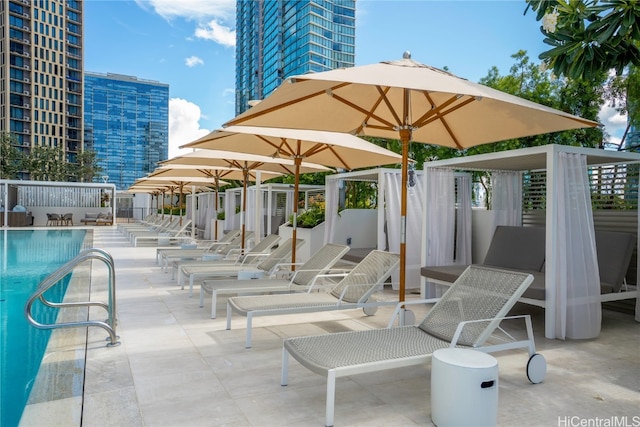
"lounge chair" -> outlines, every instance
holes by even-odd
[[[203,280],[211,278],[237,278],[239,273],[243,271],[252,277],[256,276],[267,277],[274,275],[282,263],[286,263],[291,255],[294,241],[290,238],[285,241],[272,251],[256,264],[244,263],[237,265],[184,265],[178,273],[178,283],[184,290],[184,277],[188,277],[189,281],[189,296],[191,297],[193,293],[193,285],[196,280]],[[304,244],[304,240],[300,239],[296,239],[296,249],[298,249]]]
[[[120,230],[125,236],[129,240],[131,240],[131,236],[136,233],[153,232],[167,231],[172,229],[179,225],[179,220],[171,217],[166,217],[165,219],[161,219],[159,222],[152,224],[132,224],[130,227],[120,228]]]
[[[304,263],[294,270],[289,279],[270,278],[266,279],[244,280],[209,280],[202,283],[200,289],[200,307],[204,306],[204,293],[212,293],[211,312],[211,318],[216,318],[217,295],[224,294],[249,294],[295,292],[307,292],[314,288],[315,282],[331,269],[333,265],[349,251],[349,247],[344,245],[326,244],[321,248]]]
[[[248,268],[254,267],[263,259],[268,256],[280,240],[280,236],[276,235],[269,235],[261,240],[260,242],[250,249],[241,249],[240,247],[230,248],[229,253],[225,256],[221,258],[207,259],[204,255],[201,260],[185,260],[177,262],[173,262],[172,269],[172,279],[175,279],[178,274],[186,268],[207,266],[238,265],[242,265]],[[254,232],[245,232],[245,234],[248,238]],[[179,282],[182,286],[183,281]],[[240,234],[237,238],[241,238]]]
[[[323,292],[315,293],[297,293],[281,295],[265,295],[229,297],[227,304],[227,330],[231,329],[231,320],[233,311],[247,317],[246,349],[251,347],[251,336],[252,320],[254,316],[286,314],[340,310],[361,308],[365,309],[365,314],[371,314],[376,311],[367,311],[366,308],[374,308],[387,302],[376,301],[372,296],[399,265],[399,255],[385,251],[373,250],[327,293]]]
[[[165,248],[159,251],[161,266],[166,269],[171,262],[175,266],[179,261],[190,260],[193,262],[207,258],[212,259],[222,259],[235,256],[237,249],[239,252],[242,245],[242,232],[235,233],[234,229],[230,234],[236,234],[228,239],[226,234],[221,241],[213,242],[205,248],[175,249],[169,249]],[[245,233],[244,247],[253,237],[254,233],[251,231]],[[229,253],[233,250],[235,252]]]
[[[133,246],[138,246],[139,243],[157,243],[161,241],[168,241],[168,243],[180,241],[191,240],[191,237],[185,234],[187,230],[191,225],[192,220],[185,220],[182,225],[179,225],[179,220],[177,223],[178,225],[162,231],[138,232],[132,233],[130,239]]]
[[[226,233],[218,240],[209,242],[206,246],[188,250],[192,253],[200,253],[208,251],[215,251],[223,246],[227,245],[241,234],[241,229],[234,229]],[[187,254],[184,249],[177,249],[174,247],[169,248],[163,247],[165,248],[157,248],[156,253],[156,262],[160,265],[165,266],[165,260],[164,262],[165,253],[168,255],[180,251],[181,255]]]
[[[536,354],[530,316],[505,316],[534,279],[530,274],[477,266],[470,266],[431,309],[419,325],[355,331],[284,339],[281,385],[287,385],[289,355],[313,372],[327,377],[326,408],[326,426],[333,426],[336,378],[352,375],[428,363],[434,350],[451,347],[467,347],[486,352],[491,352],[526,347],[530,356],[526,373],[533,384],[543,381],[546,371],[546,362],[543,356]],[[501,320],[520,318],[526,320],[527,340],[517,340],[503,333],[497,338],[494,333],[503,331],[499,328]],[[504,340],[500,344],[484,345],[490,337]],[[436,302],[433,300],[410,301],[410,303]],[[397,305],[396,314],[401,311],[401,304]]]

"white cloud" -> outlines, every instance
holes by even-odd
[[[196,56],[192,56],[185,59],[185,63],[189,68],[193,67],[197,65],[203,65],[204,63],[204,61],[200,58]]]
[[[224,46],[230,47],[234,47],[236,42],[236,32],[229,27],[219,24],[216,20],[212,20],[205,24],[200,24],[195,31],[195,36],[202,39],[214,41]]]
[[[599,121],[604,124],[607,133],[613,136],[621,137],[624,131],[627,124],[627,116],[619,113],[613,108],[609,106],[605,105],[602,106],[598,116]]]
[[[201,110],[197,105],[186,100],[178,98],[173,98],[169,100],[169,143],[168,156],[170,158],[193,151],[190,149],[180,149],[177,147],[193,141],[211,132],[206,129],[200,128],[199,121],[201,117]]]
[[[235,11],[235,0],[135,0],[140,7],[147,10],[151,9],[166,20],[170,20],[174,18],[181,18],[197,21],[213,17],[227,21],[234,19]]]
[[[153,11],[168,21],[180,18],[190,21],[194,21],[198,24],[195,33],[195,37],[213,41],[227,47],[231,47],[235,46],[235,30],[232,29],[235,24],[235,14],[236,0],[135,0],[138,6],[146,10]]]

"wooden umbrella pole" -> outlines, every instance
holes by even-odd
[[[406,220],[407,208],[408,154],[408,147],[411,137],[411,130],[408,128],[404,128],[399,131],[402,145],[402,166],[401,189],[401,229],[400,252],[399,277],[400,281],[399,288],[399,302],[405,302],[406,278]]]

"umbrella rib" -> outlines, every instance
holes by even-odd
[[[461,103],[454,106],[444,111],[440,110],[441,111],[436,112],[435,116],[425,119],[419,126],[424,126],[436,120],[443,120],[444,116],[445,116],[461,108],[474,101],[475,101],[475,98],[469,98]]]
[[[419,128],[424,126],[426,121],[436,115],[441,111],[459,99],[458,95],[455,95],[436,107],[434,102],[427,91],[423,91],[424,96],[428,101],[431,105],[433,107],[413,123],[414,128]]]
[[[389,89],[388,87],[383,93],[381,86],[376,86],[377,89],[381,96],[381,98],[385,103],[396,121],[397,125],[398,126],[402,126],[403,122],[401,118],[397,115],[397,113],[391,104],[391,103],[386,95]]]
[[[310,94],[287,102],[267,109],[249,114],[246,117],[238,118],[231,120],[227,123],[227,126],[240,124],[250,119],[264,115],[280,109],[315,97],[321,95],[326,94],[328,90],[322,90]],[[330,89],[332,91],[348,85],[351,83],[345,82],[336,85]]]
[[[361,133],[365,125],[378,129],[388,130],[389,127],[393,127],[391,123],[387,122],[386,121],[387,127],[383,127],[378,125],[369,125],[368,123],[369,119],[373,116],[373,110],[374,112],[383,100],[384,100],[391,112],[393,114],[397,121],[399,120],[397,116],[394,111],[389,104],[386,94],[390,89],[388,86],[384,92],[380,86],[375,86],[381,95],[368,112],[365,112],[365,117],[360,126],[356,129],[355,134]],[[385,123],[385,121],[380,118],[376,116],[374,117],[381,122]]]
[[[362,128],[367,121],[366,119],[373,118],[384,124],[388,126],[387,129],[393,129],[394,125],[378,116],[373,113],[375,109],[384,98],[384,97],[380,98],[377,103],[375,103],[373,108],[369,111],[345,99],[334,93],[332,97],[350,107],[364,114],[365,115],[365,119],[358,129],[357,133],[362,130]]]

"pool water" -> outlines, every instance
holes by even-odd
[[[51,331],[38,329],[29,324],[24,315],[24,307],[27,300],[37,287],[41,280],[57,268],[76,256],[82,248],[86,230],[2,230],[0,234],[0,426],[7,427],[17,426],[24,408],[26,404],[44,354]],[[35,319],[42,323],[54,323],[58,311],[36,302],[32,311]],[[60,286],[55,286],[45,293],[46,298],[55,302],[61,302],[71,275],[67,275]]]

